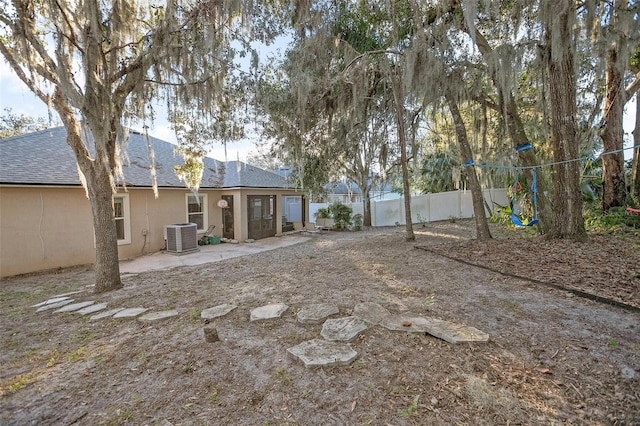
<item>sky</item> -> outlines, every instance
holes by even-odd
[[[4,114],[4,108],[11,108],[13,113],[19,115],[23,114],[34,118],[41,117],[48,118],[47,106],[29,90],[23,82],[19,79],[2,58],[0,58],[0,114]],[[162,140],[172,143],[177,144],[177,139],[166,118],[164,107],[158,106],[158,118],[153,124],[148,122],[150,135]],[[227,160],[231,161],[239,159],[245,162],[250,153],[258,152],[252,140],[244,140],[236,142],[230,142],[227,146]],[[207,155],[221,161],[225,161],[225,152],[223,144],[215,144]],[[133,130],[143,131],[143,123],[138,123],[131,126]],[[58,120],[57,115],[54,111],[53,119]]]
[[[6,63],[3,58],[0,58],[0,115],[8,106],[16,115],[24,114],[35,118],[48,116],[47,107],[43,102],[32,94]],[[247,139],[239,141],[227,143],[226,156],[223,144],[216,144],[208,151],[208,156],[221,161],[231,161],[235,160],[246,161],[249,155],[257,153],[257,148],[255,144],[255,139]],[[168,122],[163,114],[164,109],[161,105],[158,109],[158,116],[155,122],[149,125],[149,134],[159,139],[176,144],[176,137]],[[625,148],[633,146],[631,133],[634,126],[636,102],[635,97],[626,104],[624,127],[625,135]],[[142,131],[144,123],[138,123],[130,127],[135,130]],[[625,152],[625,159],[632,159],[632,150],[628,148]],[[54,114],[54,120],[58,116]]]

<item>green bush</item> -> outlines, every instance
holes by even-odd
[[[331,218],[331,213],[330,213],[328,208],[319,208],[314,214],[315,219],[327,219]]]
[[[363,219],[364,219],[362,214],[357,214],[352,217],[353,222],[353,229],[357,231],[358,231],[362,230],[363,224]]]
[[[584,215],[585,219],[585,227],[589,230],[594,232],[609,233],[627,232],[629,231],[640,230],[640,215],[632,213],[626,212],[624,207],[611,208],[605,215],[598,206],[592,204],[591,208],[587,208]]]
[[[338,201],[332,204],[327,208],[330,215],[334,220],[334,227],[337,229],[345,229],[352,224],[352,208]]]

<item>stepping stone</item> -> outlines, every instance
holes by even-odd
[[[71,298],[67,296],[64,296],[60,297],[55,297],[31,306],[31,307],[35,308],[40,307],[44,305],[47,305],[56,303],[70,299]]]
[[[286,349],[291,356],[301,359],[307,368],[312,367],[320,367],[340,365],[346,366],[352,363],[358,356],[357,352],[347,343],[330,342],[320,339],[305,341],[293,347]]]
[[[92,313],[105,309],[107,307],[107,303],[101,303],[97,304],[91,305],[76,311],[75,313],[82,315],[86,315]]]
[[[400,315],[390,316],[381,321],[380,325],[388,330],[397,331],[402,331],[416,333],[428,333],[429,328],[428,320],[424,318],[415,316],[409,313],[401,314]]]
[[[339,313],[339,310],[337,306],[330,304],[314,304],[306,307],[300,310],[297,315],[297,319],[300,323],[307,324],[318,324],[324,321],[328,317]]]
[[[223,304],[218,306],[206,309],[201,312],[201,318],[208,319],[212,319],[223,316],[227,314],[238,307],[234,304]]]
[[[428,333],[434,336],[450,343],[471,342],[487,342],[490,336],[486,333],[473,327],[461,324],[435,319],[431,319],[430,322]]]
[[[149,309],[147,308],[127,308],[129,309],[124,309],[114,315],[113,314],[113,318],[129,318],[136,317],[141,314],[147,311]]]
[[[42,306],[37,309],[36,312],[40,312],[44,311],[61,307],[73,302],[73,299],[68,299],[62,301]]]
[[[473,327],[442,320],[430,318],[426,319],[421,317],[412,316],[411,314],[405,314],[391,317],[381,323],[380,325],[390,330],[412,332],[423,332],[451,343],[470,342],[487,342],[489,339],[489,335]]]
[[[76,311],[80,309],[94,304],[96,302],[92,301],[84,301],[86,302],[81,302],[67,305],[55,311],[57,313],[63,313]]]
[[[102,312],[91,317],[90,316],[90,321],[93,321],[109,317],[111,317],[119,312],[123,311],[125,309],[123,308],[115,308],[104,312]]]
[[[55,298],[69,296],[81,293],[87,291],[83,289],[84,290],[79,290],[65,293],[61,294],[60,294],[53,296]]]
[[[374,325],[378,324],[386,318],[390,316],[391,314],[387,309],[380,305],[376,303],[370,302],[365,302],[363,303],[359,303],[355,305],[352,315],[365,321],[370,324]]]
[[[335,341],[341,341],[350,342],[362,332],[368,328],[368,327],[364,320],[351,316],[335,319],[330,319],[325,321],[322,328],[321,334],[326,340]]]
[[[271,304],[269,305],[263,306],[255,309],[251,311],[250,320],[251,322],[262,321],[273,319],[280,318],[283,313],[287,310],[289,306],[285,304]]]
[[[167,310],[169,311],[154,312],[143,315],[137,319],[140,321],[147,322],[151,322],[176,316],[178,315],[178,310]]]

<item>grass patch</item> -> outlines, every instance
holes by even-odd
[[[94,338],[94,334],[92,329],[87,328],[82,328],[80,331],[71,335],[70,340],[75,343],[80,342],[85,342]]]
[[[70,362],[77,362],[83,359],[87,356],[86,349],[83,345],[81,347],[72,352],[67,355],[67,360]]]
[[[191,321],[197,321],[197,322],[201,321],[201,315],[202,309],[194,309],[190,311],[189,310],[188,316]]]
[[[416,415],[418,411],[418,407],[419,399],[420,395],[416,395],[412,400],[408,407],[405,409],[400,411],[400,415],[405,416],[411,416]]]
[[[486,411],[494,413],[508,419],[519,418],[520,414],[520,409],[517,397],[509,390],[496,386],[492,386],[487,380],[471,375],[465,375],[466,381],[465,389],[473,404],[481,411]]]
[[[29,373],[27,374],[22,374],[14,377],[10,379],[5,382],[0,383],[0,396],[3,396],[15,393],[31,384],[36,382],[36,375],[33,373]]]
[[[287,374],[287,371],[285,367],[281,367],[274,370],[273,375],[274,379],[275,377],[282,385],[288,384],[292,381],[291,377]]]

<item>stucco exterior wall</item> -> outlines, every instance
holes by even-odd
[[[92,217],[90,205],[83,188],[56,188],[0,187],[0,276],[7,276],[47,269],[93,263],[95,259]]]
[[[0,186],[0,276],[3,277],[50,269],[95,263],[94,235],[90,204],[81,187],[20,187]],[[118,243],[119,259],[128,259],[164,249],[164,226],[172,224],[188,222],[187,197],[191,193],[185,188],[160,189],[157,200],[150,188],[128,188],[127,192],[120,191],[117,195],[127,198],[126,226],[127,241]],[[198,194],[206,196],[207,210],[205,230],[211,225],[216,225],[213,234],[222,235],[222,210],[217,204],[223,195],[234,195],[234,238],[242,242],[248,237],[247,214],[247,195],[276,195],[277,230],[281,230],[281,195],[298,195],[294,191],[247,189],[212,190],[201,189]]]
[[[120,259],[132,258],[147,253],[158,251],[164,248],[164,227],[171,224],[186,223],[188,219],[186,197],[192,193],[185,189],[160,189],[158,200],[154,198],[153,192],[148,188],[128,189],[131,218],[131,244],[120,244],[119,249]],[[216,205],[221,198],[222,192],[218,190],[200,190],[199,195],[206,196],[207,210],[207,217],[204,230],[198,232],[201,236],[210,225],[214,225],[213,235],[222,235],[222,209]]]

